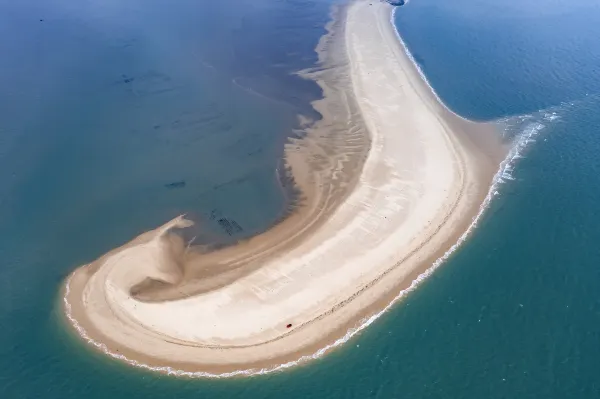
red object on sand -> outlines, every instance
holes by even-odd
[[[292,324],[286,324],[288,325],[285,327],[290,328],[292,327]]]

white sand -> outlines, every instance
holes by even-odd
[[[130,288],[147,277],[175,283],[179,277],[165,232],[171,227],[186,223],[178,219],[105,256],[93,264],[98,270],[90,276],[85,268],[78,269],[73,276],[69,302],[74,307],[73,315],[94,339],[141,361],[154,364],[173,365],[192,370],[221,366],[275,362],[318,346],[326,337],[345,334],[340,328],[365,315],[366,310],[395,288],[408,284],[417,271],[429,266],[431,257],[447,249],[477,208],[491,177],[479,172],[481,156],[472,145],[466,145],[462,122],[441,106],[418,75],[399,44],[389,20],[391,6],[360,0],[349,7],[346,22],[346,40],[354,93],[373,143],[358,182],[340,206],[308,238],[266,259],[259,269],[221,288],[188,298],[161,302],[142,302],[131,297]]]

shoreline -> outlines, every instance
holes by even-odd
[[[91,294],[87,281],[99,273],[95,270],[88,274],[90,267],[77,269],[68,279],[65,287],[64,306],[68,318],[82,336],[104,342],[104,347],[97,345],[102,351],[136,366],[183,376],[213,377],[263,373],[284,369],[322,355],[327,351],[342,344],[370,324],[404,295],[412,290],[438,267],[464,240],[473,228],[493,195],[499,162],[505,158],[501,148],[481,148],[482,142],[475,137],[490,126],[470,122],[454,114],[443,105],[408,57],[406,47],[398,39],[395,27],[390,19],[391,6],[358,1],[353,3],[344,11],[342,24],[350,60],[352,91],[356,98],[362,117],[369,127],[371,146],[356,185],[346,182],[350,192],[335,197],[338,202],[324,208],[326,212],[308,213],[317,218],[307,228],[310,232],[292,243],[298,247],[318,247],[319,243],[313,236],[325,229],[320,238],[330,237],[332,233],[343,229],[346,223],[357,220],[338,216],[344,212],[350,216],[358,201],[346,206],[360,190],[375,202],[378,198],[390,211],[384,218],[399,216],[403,211],[395,206],[404,199],[398,197],[388,202],[367,190],[373,182],[391,190],[396,190],[403,179],[390,178],[412,165],[417,165],[413,174],[430,166],[418,164],[420,157],[394,170],[389,157],[382,163],[387,140],[401,140],[392,147],[393,153],[407,144],[428,159],[439,156],[445,159],[443,166],[434,165],[421,181],[414,177],[409,186],[401,186],[402,190],[389,192],[395,194],[423,186],[426,178],[435,193],[424,200],[415,193],[417,199],[431,202],[429,209],[434,208],[437,225],[430,214],[431,221],[413,221],[413,231],[399,230],[397,225],[390,225],[389,229],[397,243],[403,236],[407,247],[405,253],[391,261],[384,259],[385,266],[364,272],[358,269],[341,269],[343,273],[356,272],[358,277],[343,282],[352,286],[334,298],[322,295],[332,305],[319,312],[309,309],[306,314],[318,314],[286,333],[268,331],[275,339],[265,339],[265,334],[258,338],[228,339],[213,345],[193,346],[199,350],[194,356],[204,358],[202,363],[184,362],[185,353],[174,359],[166,359],[159,354],[148,355],[112,339],[106,331],[100,331],[101,326],[90,319],[87,298]],[[380,116],[382,105],[397,104],[386,97],[397,93],[407,83],[404,96],[411,97],[413,102],[395,98],[401,106],[413,106],[426,122],[426,127],[434,126],[435,136],[419,130],[421,121],[415,122],[415,132],[439,152],[435,153],[415,142],[405,142],[406,137],[390,138],[389,134],[411,118],[392,117],[403,109],[390,109],[390,118]],[[114,254],[153,243],[151,248],[162,248],[160,242],[154,239],[167,233],[168,227],[159,232],[148,232],[125,246],[113,251],[94,263],[101,270]],[[119,323],[126,323],[130,329],[143,335],[131,319],[132,308],[114,307],[95,309],[105,317],[115,317],[110,312],[121,312],[120,322],[107,328],[119,327]],[[380,67],[386,78],[374,85],[369,75],[381,65],[381,52],[388,54],[389,68]],[[294,176],[305,191],[312,189],[316,192],[322,182],[316,181],[308,174],[306,179],[298,179],[297,168],[292,165]],[[418,209],[413,200],[411,214],[404,214],[396,223],[400,225],[414,213],[426,214],[426,208]],[[401,82],[385,91],[375,86],[394,81]],[[445,203],[434,202],[441,192],[448,192]],[[436,174],[453,168],[452,173],[441,179]],[[111,303],[127,304],[130,298],[121,297]],[[213,347],[218,350],[212,361],[206,360]],[[239,351],[231,356],[232,362],[222,358],[230,355],[223,350]],[[265,351],[279,354],[273,358],[264,358]],[[162,278],[169,279],[162,270],[153,270]],[[391,236],[380,235],[374,242],[378,243]],[[396,256],[398,251],[387,245],[390,254]],[[180,343],[167,345],[166,354]],[[365,58],[368,48],[377,54]],[[412,239],[416,230],[422,241]],[[297,247],[284,248],[302,254]],[[388,136],[377,135],[379,130],[387,132]],[[180,336],[172,340],[183,342],[185,337]],[[378,30],[374,31],[369,23],[376,23]],[[384,123],[399,122],[391,128]],[[252,269],[246,278],[261,269]],[[86,295],[82,306],[77,302]],[[262,344],[278,346],[260,348]],[[192,351],[186,342],[185,351]],[[137,302],[134,307],[147,305]],[[108,287],[104,281],[99,286]],[[412,267],[400,267],[406,263]],[[328,231],[326,226],[334,223]],[[312,203],[323,205],[318,200]],[[291,163],[302,161],[292,159]],[[380,46],[370,46],[379,42]],[[152,306],[153,311],[160,308]]]

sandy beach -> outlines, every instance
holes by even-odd
[[[318,49],[326,62],[337,66],[315,76],[324,89],[325,97],[314,106],[324,116],[304,138],[291,141],[286,150],[286,161],[296,185],[304,195],[290,215],[266,233],[234,246],[206,253],[190,247],[176,232],[192,224],[182,216],[73,271],[65,284],[64,307],[70,322],[84,339],[106,352],[129,363],[166,372],[180,370],[200,376],[268,370],[323,354],[319,350],[344,341],[348,331],[382,309],[455,244],[479,212],[505,151],[489,125],[469,122],[452,113],[440,103],[405,52],[390,21],[392,6],[374,1],[356,1],[336,15],[330,34]]]

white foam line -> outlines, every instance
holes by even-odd
[[[153,366],[136,361],[121,354],[111,352],[106,345],[91,338],[86,331],[72,315],[72,308],[67,298],[70,292],[70,284],[72,276],[67,279],[65,294],[63,298],[66,316],[82,338],[90,344],[94,346],[110,357],[123,361],[132,366],[179,377],[200,378],[224,378],[238,376],[248,376],[269,374],[287,369],[311,360],[317,359],[333,349],[340,346],[365,329],[378,319],[409,293],[413,291],[449,258],[466,240],[474,230],[495,196],[499,194],[499,186],[507,180],[513,180],[512,173],[515,162],[520,158],[523,151],[533,138],[545,125],[539,123],[531,123],[515,141],[513,147],[494,176],[489,190],[478,212],[465,232],[461,235],[456,243],[413,281],[409,287],[400,291],[396,297],[383,309],[377,313],[361,321],[358,326],[348,330],[344,336],[310,355],[303,356],[296,360],[271,367],[240,370],[221,374],[200,371],[194,372],[180,370],[167,366]],[[398,36],[411,60],[440,103],[443,104],[408,51],[397,31]],[[556,119],[548,117],[548,121]],[[393,25],[393,12],[391,21]]]
[[[422,69],[408,48],[406,44],[402,38],[394,21],[396,12],[400,7],[394,7],[391,12],[390,19],[389,21],[395,33],[398,40],[402,46],[405,53],[414,66],[421,78],[426,84],[439,103],[449,112],[455,116],[465,121],[472,122],[472,121],[458,114],[448,107],[440,97],[429,81]]]

